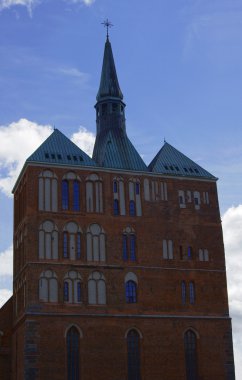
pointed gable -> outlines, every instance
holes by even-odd
[[[126,134],[122,129],[118,128],[116,129],[112,128],[97,136],[93,157],[95,161],[96,155],[99,159],[100,166],[108,168],[113,168],[130,170],[141,171],[148,171],[147,167],[142,159],[128,138]]]
[[[213,179],[217,179],[213,175],[204,169],[186,156],[182,153],[166,142],[161,149],[155,157],[151,162],[148,167],[151,172],[158,173],[173,175],[177,176],[194,177],[208,178]]]
[[[56,128],[53,132],[40,146],[25,162],[31,162],[46,163],[62,165],[92,166],[96,166],[96,163],[84,152],[71,141],[62,133]]]

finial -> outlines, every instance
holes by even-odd
[[[164,143],[166,143],[166,140],[164,136]]]
[[[109,27],[110,29],[113,25],[108,19],[108,18],[105,20],[104,21],[102,24],[105,25],[103,26],[107,28],[107,41],[109,38]]]

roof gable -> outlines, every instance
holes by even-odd
[[[96,163],[83,151],[70,140],[62,133],[56,128],[53,132],[40,146],[25,162],[31,162],[46,163],[62,165],[92,166],[96,166]]]
[[[194,177],[208,178],[213,179],[217,179],[213,175],[204,169],[186,156],[182,153],[166,142],[161,149],[155,157],[151,162],[148,167],[151,172],[158,173],[173,175],[177,176]]]

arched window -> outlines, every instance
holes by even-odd
[[[58,198],[57,193],[57,177],[53,172],[49,170],[44,170],[46,171],[41,172],[39,176],[39,191],[38,195],[39,205],[39,210],[42,211],[49,211],[56,212],[57,210],[57,203]]]
[[[58,259],[58,230],[56,226],[53,222],[49,221],[45,221],[40,225],[39,230],[39,259]]]
[[[200,195],[201,194],[197,191],[195,191],[194,194],[194,199],[195,209],[200,209],[201,200]]]
[[[102,227],[97,224],[93,224],[88,227],[86,236],[87,240],[87,260],[90,261],[103,261],[103,263],[106,259],[105,238],[105,233]]]
[[[58,288],[57,277],[55,273],[51,270],[45,270],[47,271],[41,273],[39,281],[39,300],[45,302],[57,302],[58,300]]]
[[[181,284],[181,288],[182,304],[185,305],[186,303],[186,285],[185,281],[182,281]]]
[[[190,304],[194,304],[195,302],[195,286],[193,282],[190,282],[189,285],[189,292],[190,300]]]
[[[138,333],[136,330],[132,329],[133,330],[130,330],[127,336],[127,343],[128,363],[128,380],[141,380],[140,361],[140,338]]]
[[[141,202],[140,189],[140,183],[139,179],[135,178],[131,178],[130,180],[129,178],[129,215],[132,216],[141,216],[142,214]]]
[[[82,237],[82,232],[79,226],[74,222],[70,222],[64,227],[63,234],[63,258],[68,258],[72,260],[77,260],[81,259]]]
[[[103,189],[102,180],[99,176],[95,174],[92,174],[87,177],[86,182],[86,210],[87,212],[91,212],[102,213],[103,211]]]
[[[193,256],[193,251],[191,246],[189,246],[188,249],[187,256],[188,260],[192,260]]]
[[[88,283],[88,300],[89,304],[97,305],[98,304],[103,305],[101,304],[106,304],[106,286],[105,279],[104,275],[100,272],[95,271],[89,276]]]
[[[186,373],[186,380],[196,380],[198,379],[197,372],[197,346],[196,337],[195,333],[191,330],[189,330],[185,333],[184,338],[185,353]]]
[[[80,179],[74,172],[70,172],[65,174],[62,180],[62,210],[80,211]]]
[[[80,364],[79,366],[80,360],[80,349],[79,344],[80,340],[80,336],[79,332],[75,326],[72,326],[68,331],[66,336],[67,342],[67,364],[68,380],[80,380]]]
[[[137,286],[138,282],[137,277],[134,273],[130,272],[126,274],[125,279],[125,291],[126,303],[137,303]]]
[[[164,259],[168,259],[172,260],[173,258],[173,244],[172,240],[165,240],[164,238],[163,243],[163,257]]]
[[[134,229],[127,227],[127,228],[123,230],[122,243],[122,250],[123,260],[127,261],[128,260],[132,261],[136,261],[136,237]]]
[[[82,301],[82,279],[80,274],[75,271],[70,271],[65,275],[64,280],[64,285],[63,289],[64,293],[64,302],[69,303],[81,303]]]

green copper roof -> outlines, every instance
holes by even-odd
[[[91,166],[96,166],[96,163],[84,152],[71,141],[63,134],[56,128],[53,132],[41,145],[27,160],[27,162],[36,162],[56,164],[63,165]]]
[[[105,45],[103,62],[101,78],[99,90],[97,96],[97,101],[99,101],[105,98],[110,97],[118,98],[122,100],[123,99],[123,95],[119,86],[116,70],[113,56],[111,44],[108,38],[107,39]]]
[[[120,128],[111,128],[100,133],[102,134],[97,135],[94,149],[93,158],[98,164],[99,166],[107,168],[113,168],[130,170],[141,171],[148,171],[147,167],[138,153],[128,138],[125,132]]]
[[[166,142],[164,145],[149,165],[148,167],[151,172],[158,173],[173,175],[177,176],[196,177],[208,178],[212,179],[216,179],[214,176],[177,150],[172,146]]]

